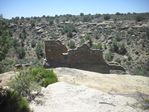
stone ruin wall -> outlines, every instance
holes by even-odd
[[[60,41],[45,41],[45,50],[46,58],[49,64],[53,67],[62,66],[64,63],[65,65],[65,60],[63,54],[63,53],[67,53],[67,49],[65,45],[64,47],[63,43],[62,45]]]
[[[51,67],[69,67],[81,69],[86,70],[98,72],[103,73],[110,73],[110,70],[114,68],[116,70],[125,70],[122,67],[118,66],[111,66],[107,64],[103,58],[103,56],[102,51],[93,49],[90,49],[85,43],[84,45],[73,50],[68,50],[65,45],[63,45],[60,41],[56,40],[58,41],[52,40],[48,40],[50,41],[45,41],[45,50],[46,58]]]

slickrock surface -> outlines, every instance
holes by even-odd
[[[60,82],[50,85],[46,88],[43,88],[41,92],[42,96],[37,96],[34,101],[32,101],[30,105],[34,112],[61,112],[59,111],[66,112],[148,112],[148,110],[143,110],[142,108],[142,104],[139,99],[143,98],[138,95],[140,94],[144,94],[149,95],[149,79],[148,77],[138,76],[124,75],[108,74],[103,74],[81,70],[76,69],[64,68],[57,68],[53,70],[57,75]]]
[[[57,74],[59,82],[50,85],[45,88],[42,88],[41,93],[41,95],[36,96],[36,97],[30,104],[30,106],[34,112],[89,112],[149,112],[149,110],[143,110],[141,105],[145,105],[140,101],[145,98],[149,98],[149,77],[138,76],[130,75],[105,74],[98,73],[81,70],[69,68],[65,68],[61,67],[59,68],[55,68],[54,71]],[[16,75],[16,73],[14,72],[9,72],[1,74],[0,73],[1,86],[5,86],[12,76]]]
[[[89,88],[84,86],[80,86],[69,84],[65,82],[59,82],[48,86],[47,88],[43,88],[42,90],[42,94],[44,95],[36,97],[35,101],[33,101],[30,105],[33,111],[36,112],[146,112],[148,111],[144,111],[136,107],[135,105],[138,105],[138,101],[130,97],[128,97],[117,95],[111,95],[101,91],[94,89]]]
[[[58,77],[59,81],[67,82],[72,84],[76,84],[83,85],[90,87],[95,88],[102,91],[106,92],[115,93],[130,94],[137,93],[141,93],[149,95],[149,77],[139,76],[131,75],[127,75],[109,74],[104,74],[93,72],[86,71],[82,70],[66,68],[56,68],[54,70]]]

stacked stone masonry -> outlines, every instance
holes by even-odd
[[[80,69],[92,71],[103,73],[110,73],[110,70],[119,70],[124,71],[126,70],[122,67],[118,65],[110,65],[106,63],[103,57],[102,51],[96,49],[91,49],[85,44],[77,48],[72,50],[68,50],[65,45],[62,44],[61,41],[55,40],[48,40],[50,41],[45,41],[45,52],[47,61],[51,68],[52,67],[68,67]]]

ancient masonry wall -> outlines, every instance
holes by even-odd
[[[70,50],[68,52],[68,50],[65,45],[64,45],[59,41],[52,40],[48,41],[45,41],[45,48],[46,58],[51,67],[69,67],[81,69],[92,71],[103,73],[109,73],[111,69],[120,70],[124,70],[123,68],[119,66],[115,66],[113,67],[107,64],[103,58],[103,56],[102,51],[98,50],[95,50],[91,49],[85,44],[80,47],[76,48],[78,49]]]

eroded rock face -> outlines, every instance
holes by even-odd
[[[112,69],[125,70],[120,67],[112,66],[111,66],[107,64],[103,58],[103,56],[102,51],[93,49],[91,49],[85,44],[80,47],[76,48],[78,49],[70,50],[68,51],[66,47],[59,41],[53,41],[49,40],[51,41],[45,41],[45,51],[47,60],[51,67],[71,67],[81,69],[93,71],[98,72],[105,73],[109,73],[111,68]]]

